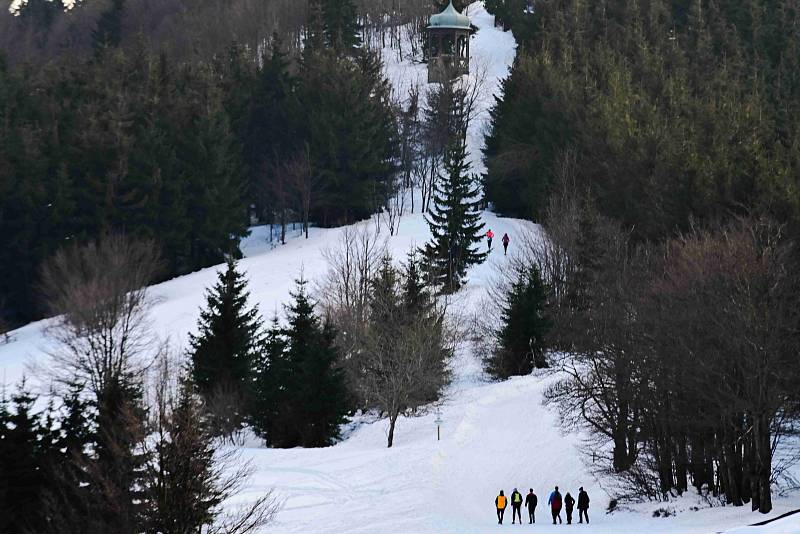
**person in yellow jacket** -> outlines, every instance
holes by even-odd
[[[507,499],[504,495],[503,489],[495,499],[495,503],[497,511],[498,523],[502,525],[504,512],[507,506]]]
[[[523,503],[523,499],[521,493],[515,488],[511,495],[512,515],[512,524],[514,524],[516,518],[519,518],[520,525],[522,523],[521,516],[521,507]]]

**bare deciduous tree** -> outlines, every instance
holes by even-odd
[[[47,332],[56,342],[56,347],[50,354],[62,378],[73,380],[77,378],[86,382],[93,393],[99,396],[106,386],[147,363],[139,358],[153,347],[154,339],[148,327],[148,311],[153,301],[149,296],[147,286],[161,269],[158,249],[153,241],[132,239],[120,234],[106,234],[97,241],[82,245],[73,245],[59,251],[43,266],[41,287],[50,313],[56,316]]]
[[[332,322],[337,330],[337,344],[342,352],[342,364],[349,381],[353,379],[352,359],[357,341],[362,336],[367,323],[370,291],[370,284],[378,270],[381,260],[386,255],[386,241],[381,239],[364,224],[353,228],[345,228],[342,232],[338,247],[325,250],[323,254],[328,263],[328,273],[320,288],[321,297],[324,313]]]

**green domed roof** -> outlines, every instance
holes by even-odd
[[[469,18],[456,10],[451,1],[442,13],[431,16],[430,21],[429,28],[460,29],[469,30],[471,27]]]

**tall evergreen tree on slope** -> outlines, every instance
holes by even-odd
[[[261,324],[256,307],[248,308],[247,279],[236,269],[236,262],[229,256],[224,273],[220,271],[216,285],[207,292],[207,307],[201,313],[198,333],[190,336],[192,371],[193,379],[199,391],[209,403],[209,407],[218,420],[220,432],[227,433],[236,429],[241,424],[243,415],[242,411],[250,392],[251,370],[261,344]]]
[[[434,187],[434,201],[431,211],[426,217],[433,239],[424,247],[424,254],[432,281],[446,293],[451,293],[457,290],[465,281],[466,272],[469,267],[483,262],[488,254],[476,251],[475,245],[481,241],[483,225],[480,221],[479,194],[474,175],[469,174],[465,141],[456,138],[447,148],[444,161],[444,173]]]

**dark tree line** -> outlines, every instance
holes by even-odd
[[[116,17],[132,8],[113,4],[95,27],[96,51],[84,60],[69,58],[54,59],[41,68],[22,63],[13,67],[0,58],[0,228],[5,236],[2,256],[1,315],[14,325],[41,316],[44,310],[33,288],[41,261],[69,242],[85,242],[105,231],[123,231],[133,236],[157,238],[167,264],[163,277],[171,277],[222,262],[225,254],[238,255],[238,243],[253,218],[282,225],[284,235],[287,222],[301,221],[307,233],[310,224],[333,225],[366,218],[386,204],[396,170],[398,125],[379,57],[360,46],[354,9],[320,4],[319,47],[312,46],[314,27],[309,25],[305,36],[309,43],[303,56],[287,56],[288,45],[278,36],[262,44],[263,58],[243,44],[225,44],[208,57],[177,61],[167,53],[155,51],[145,39],[125,44],[114,35],[120,29]],[[19,18],[34,16],[38,4],[34,1]]]
[[[591,188],[601,213],[633,229],[635,239],[658,239],[689,228],[690,220],[712,221],[730,214],[767,213],[796,227],[798,219],[797,174],[798,114],[793,112],[800,100],[797,45],[798,12],[791,1],[712,2],[700,0],[636,2],[628,0],[582,3],[562,1],[536,3],[534,10],[516,21],[527,30],[514,33],[522,41],[519,55],[492,114],[492,124],[486,147],[485,195],[501,214],[543,219],[562,147],[569,146],[579,160],[579,180]]]

